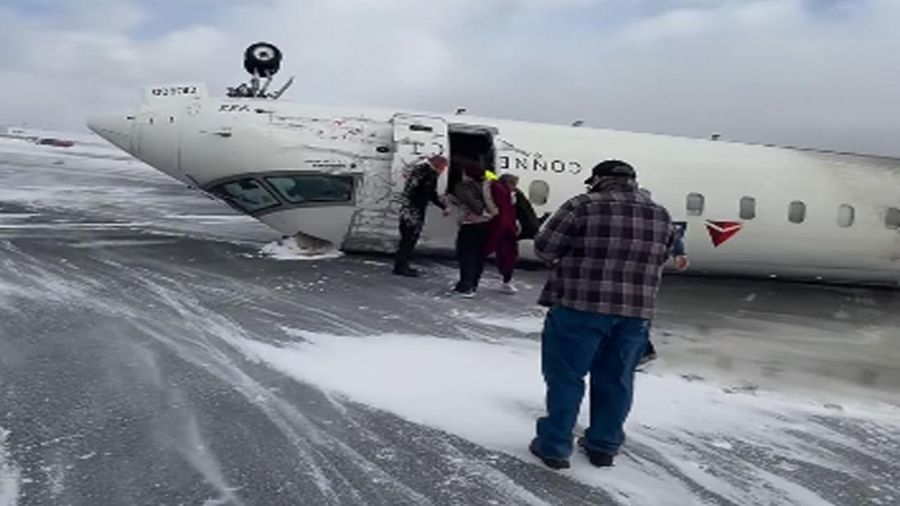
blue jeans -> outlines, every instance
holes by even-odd
[[[547,416],[540,418],[537,422],[538,449],[544,457],[566,459],[572,454],[573,431],[585,390],[584,377],[590,371],[590,426],[585,432],[586,445],[590,449],[614,455],[625,440],[623,426],[632,405],[635,369],[648,343],[648,320],[580,311],[557,305],[548,311],[542,337],[542,371],[547,388],[546,397]]]

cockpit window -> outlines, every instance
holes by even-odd
[[[213,192],[241,209],[249,213],[257,212],[272,207],[277,206],[279,203],[275,197],[256,180],[249,178],[239,180],[220,185],[213,190]]]
[[[295,175],[275,176],[266,178],[267,182],[287,201],[293,204],[318,203],[345,203],[353,201],[354,187],[354,177],[349,175],[305,174],[293,174]]]

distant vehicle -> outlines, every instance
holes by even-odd
[[[41,138],[36,141],[37,144],[50,146],[67,148],[72,147],[76,144],[74,141],[64,139],[48,138]]]
[[[440,183],[445,192],[463,177],[458,158],[479,159],[486,169],[515,173],[539,215],[551,213],[567,199],[585,190],[583,182],[594,163],[611,158],[626,160],[638,168],[640,181],[685,229],[693,272],[833,282],[900,284],[900,159],[749,144],[481,118],[454,113],[445,114],[309,106],[278,100],[291,81],[273,94],[267,91],[281,63],[281,52],[269,43],[257,43],[245,52],[245,67],[253,76],[250,82],[230,89],[225,97],[211,98],[203,84],[180,84],[149,87],[140,106],[130,114],[95,117],[87,123],[96,133],[157,169],[206,192],[287,235],[327,241],[346,251],[393,251],[397,240],[397,198],[409,166],[434,153],[447,154],[452,164]],[[438,249],[453,249],[453,220],[429,219],[422,245]]]
[[[22,127],[8,127],[5,132],[5,136],[32,142],[36,144],[63,147],[71,147],[76,144],[74,136],[64,132]]]

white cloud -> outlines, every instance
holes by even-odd
[[[695,37],[713,32],[722,28],[714,23],[715,17],[715,11],[700,9],[687,8],[668,11],[643,22],[636,23],[623,32],[625,41],[650,48],[655,45],[666,43],[667,39]]]
[[[804,8],[804,3],[790,0],[769,0],[756,2],[728,3],[700,12],[682,13],[690,22],[672,25],[672,13],[644,21],[626,30],[623,42],[611,51],[621,58],[614,64],[618,75],[635,76],[638,71],[645,72],[640,80],[630,79],[634,99],[622,105],[631,111],[637,128],[646,128],[652,121],[658,125],[655,130],[700,134],[723,130],[726,136],[761,141],[789,143],[900,154],[894,140],[899,122],[890,105],[900,103],[900,92],[889,84],[900,80],[898,60],[889,48],[900,46],[900,35],[892,27],[900,18],[900,3],[882,0],[868,2],[868,8],[844,19],[822,18]],[[643,33],[641,44],[629,44],[633,32]],[[628,111],[615,108],[622,121],[628,122]],[[618,81],[610,87],[622,89],[627,85]],[[646,39],[654,39],[659,43],[647,46]],[[654,119],[650,117],[653,109],[660,115]]]
[[[85,30],[108,31],[117,31],[124,32],[136,27],[147,20],[149,15],[147,9],[135,0],[80,0],[76,2],[62,2],[58,4],[58,14],[62,22],[69,27],[75,27]]]
[[[65,10],[45,18],[0,8],[7,29],[0,33],[0,78],[8,91],[0,96],[0,122],[22,122],[57,127],[79,127],[90,113],[126,108],[135,102],[142,85],[170,80],[206,80],[215,91],[242,80],[241,51],[256,40],[272,40],[285,50],[284,73],[297,74],[299,81],[289,98],[329,104],[367,104],[446,110],[462,105],[479,114],[559,122],[585,118],[589,125],[697,136],[717,131],[728,138],[900,154],[895,140],[900,124],[895,105],[900,102],[900,66],[891,48],[900,47],[900,3],[892,0],[861,0],[852,7],[830,8],[824,0],[723,0],[610,2],[601,0],[447,0],[426,5],[412,0],[355,0],[190,2],[196,6],[216,5],[209,25],[180,27],[148,41],[132,35],[147,22],[157,27],[168,18],[148,4],[94,0],[74,14]]]

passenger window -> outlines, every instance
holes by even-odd
[[[806,217],[806,204],[801,201],[795,201],[790,204],[789,210],[789,214],[788,218],[791,223],[799,224],[804,222]]]
[[[353,200],[354,190],[354,177],[347,175],[301,174],[297,174],[265,178],[285,200],[293,204],[316,203],[348,203]]]
[[[845,228],[851,227],[855,221],[855,209],[852,205],[844,204],[839,207],[838,222],[839,226]]]
[[[705,205],[705,198],[702,194],[698,193],[690,193],[687,197],[686,207],[688,215],[699,216],[703,214]]]
[[[756,215],[756,199],[752,197],[743,197],[740,201],[740,207],[739,214],[741,219],[747,220],[751,220],[755,219]]]
[[[529,187],[529,199],[533,205],[542,206],[548,202],[550,189],[549,185],[547,182],[540,180],[534,180]]]
[[[255,180],[250,178],[246,178],[236,181],[223,184],[213,189],[213,192],[244,211],[250,213],[257,212],[272,207],[277,206],[279,203],[275,197]]]
[[[887,228],[892,229],[900,229],[900,209],[892,207],[888,209],[885,219],[885,224]]]

